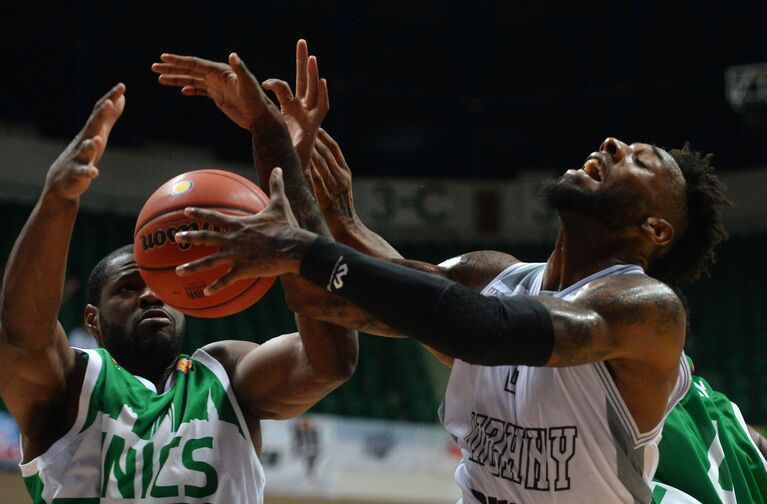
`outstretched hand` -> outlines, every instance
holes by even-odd
[[[46,177],[44,194],[52,194],[66,200],[75,200],[88,189],[93,179],[97,177],[99,173],[97,166],[105,150],[111,130],[123,111],[125,103],[125,84],[119,83],[96,102],[92,112],[83,128],[70,143],[51,166]]]
[[[175,235],[177,242],[195,245],[206,245],[218,247],[219,252],[177,267],[177,274],[184,275],[205,271],[227,264],[230,270],[205,289],[206,295],[211,295],[244,278],[268,277],[288,273],[297,273],[304,255],[315,238],[315,234],[301,229],[286,197],[281,168],[274,168],[270,178],[270,200],[266,207],[256,215],[236,216],[206,209],[190,208],[185,211],[186,215],[219,227],[223,231],[184,231]]]
[[[329,99],[327,81],[319,78],[317,58],[308,54],[308,47],[306,41],[302,39],[297,42],[296,51],[296,71],[295,96],[287,82],[277,79],[269,79],[263,82],[263,88],[270,90],[275,94],[280,104],[282,114],[288,127],[292,141],[300,160],[302,168],[308,168],[313,145],[321,124],[329,109]]]
[[[356,215],[353,204],[352,189],[352,175],[339,146],[335,141],[324,129],[320,129],[311,158],[311,178],[317,201],[331,229],[335,228],[338,220],[353,219]]]
[[[160,74],[158,80],[160,84],[171,87],[180,87],[184,96],[206,96],[212,99],[218,108],[240,127],[248,130],[267,113],[280,118],[280,113],[272,102],[265,94],[257,80],[236,53],[230,53],[228,64],[210,61],[201,58],[164,53],[160,58],[162,62],[152,64],[152,70],[156,73]]]

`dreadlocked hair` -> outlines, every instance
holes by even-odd
[[[654,261],[647,273],[677,289],[682,284],[691,282],[709,274],[708,265],[716,261],[715,248],[718,244],[727,239],[728,235],[722,223],[722,209],[731,204],[726,194],[726,188],[722,181],[714,174],[715,170],[711,163],[713,155],[691,150],[688,142],[681,149],[673,149],[668,152],[679,166],[686,182],[686,228],[668,252]]]

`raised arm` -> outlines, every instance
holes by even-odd
[[[352,174],[338,143],[324,130],[320,128],[311,158],[311,178],[316,198],[323,215],[336,241],[372,256],[382,258],[401,259],[402,255],[382,237],[368,228],[359,217],[354,206],[352,186]]]
[[[26,224],[17,239],[7,265],[0,303],[0,394],[19,424],[24,437],[54,434],[41,432],[43,419],[54,410],[62,413],[60,419],[66,418],[69,397],[66,393],[75,375],[75,355],[57,318],[62,299],[70,240],[79,205],[79,199],[99,173],[96,167],[105,149],[110,132],[123,110],[125,86],[119,83],[97,102],[86,124],[49,169],[41,195]],[[66,429],[66,422],[58,420],[57,425]]]
[[[281,173],[276,169],[272,179],[273,196],[266,209],[257,216],[237,217],[210,211],[196,210],[192,212],[230,230],[226,235],[216,232],[191,231],[176,235],[181,242],[216,245],[222,250],[219,254],[178,267],[181,274],[209,269],[221,264],[233,263],[235,273],[209,287],[209,292],[214,292],[241,278],[288,272],[298,273],[316,285],[338,294],[390,326],[442,352],[472,363],[486,365],[514,364],[568,366],[608,360],[647,360],[666,370],[673,369],[684,342],[685,315],[680,301],[668,287],[646,276],[630,275],[596,280],[572,302],[546,297],[535,298],[523,296],[502,299],[483,296],[455,282],[372,258],[298,227],[282,188]]]
[[[214,345],[210,351],[223,353],[237,394],[248,413],[255,418],[288,418],[305,410],[351,376],[357,359],[357,334],[353,331],[300,315],[296,318],[300,333],[277,337],[260,346],[227,342],[226,350]],[[153,71],[160,73],[161,84],[181,87],[184,94],[210,96],[225,114],[252,133],[254,157],[259,174],[267,176],[273,167],[280,165],[287,175],[287,191],[302,226],[321,235],[330,235],[317,206],[292,143],[290,132],[280,112],[266,95],[256,79],[236,54],[230,56],[228,65],[191,57],[163,54],[161,63],[153,65]],[[316,58],[309,58],[306,88],[296,106],[319,125],[327,110],[326,84],[318,79]],[[288,274],[280,277],[287,292],[314,287],[295,275]],[[231,271],[218,280],[219,285],[238,272],[234,266]]]
[[[436,265],[402,258],[398,251],[376,233],[367,227],[358,216],[354,206],[351,171],[337,142],[324,130],[320,129],[312,156],[311,177],[316,198],[335,240],[373,257],[379,258],[457,282],[479,292],[496,276],[510,265],[519,262],[512,256],[498,251],[482,251],[470,252]],[[302,291],[288,300],[293,311],[310,314],[318,318],[331,320],[372,333],[392,336],[398,333],[347,301],[314,289]]]
[[[682,303],[669,287],[645,275],[625,275],[602,278],[592,282],[574,299],[566,301],[557,298],[518,296],[507,298],[487,297],[457,283],[425,273],[373,258],[300,228],[285,196],[280,171],[276,168],[272,175],[272,197],[265,210],[256,216],[228,216],[217,212],[193,211],[230,231],[226,233],[211,231],[190,231],[177,234],[176,239],[182,243],[216,245],[221,251],[210,258],[179,266],[179,273],[202,271],[223,264],[233,264],[234,275],[206,290],[210,294],[238,279],[290,272],[297,273],[315,284],[341,296],[389,326],[443,353],[473,364],[484,365],[573,366],[606,361],[620,391],[641,432],[651,428],[661,419],[670,394],[679,377],[679,360],[684,343],[686,322]]]
[[[215,356],[229,371],[236,395],[246,414],[252,419],[285,419],[301,414],[351,377],[356,369],[358,350],[356,334],[349,330],[300,316],[296,316],[298,332],[273,338],[261,345],[239,341],[216,342],[206,346],[205,350]]]

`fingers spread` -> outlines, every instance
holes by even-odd
[[[270,192],[270,203],[278,203],[287,202],[287,198],[284,191],[284,183],[282,173],[282,169],[276,166],[272,171],[269,182]]]
[[[91,138],[83,140],[78,147],[76,158],[80,163],[87,164],[92,164],[102,149],[104,144],[103,140],[98,136],[96,136]]]
[[[318,133],[318,140],[327,147],[338,167],[348,171],[349,169],[339,145],[323,128]]]
[[[75,174],[78,176],[87,177],[91,179],[95,178],[99,175],[99,171],[95,166],[88,164],[80,164],[75,169]]]
[[[178,242],[193,245],[205,245],[222,247],[230,245],[230,241],[223,234],[219,232],[207,230],[198,230],[194,231],[186,231],[178,232],[174,235],[174,239]]]
[[[163,63],[167,64],[172,73],[182,73],[200,77],[212,71],[224,71],[229,70],[228,65],[200,58],[189,56],[184,56],[166,53],[163,53],[160,58]],[[152,70],[157,65],[162,67],[161,64],[155,63]]]
[[[178,276],[183,276],[210,270],[223,265],[230,265],[231,261],[230,254],[225,252],[221,253],[215,253],[194,261],[180,265],[175,269]],[[199,233],[197,232],[184,232],[184,234]],[[182,233],[177,233],[177,236]]]
[[[230,229],[235,225],[236,219],[232,216],[218,211],[198,208],[191,208],[191,207],[184,210],[185,215],[196,218],[205,222]]]
[[[318,104],[322,108],[329,111],[329,96],[327,80],[323,77],[319,82]]]
[[[267,79],[262,85],[262,87],[271,91],[276,95],[280,104],[283,105],[294,99],[294,96],[287,82],[277,79]]]
[[[185,86],[181,89],[181,93],[186,96],[203,96],[210,97],[210,95],[207,90],[208,89],[189,86]]]
[[[123,83],[118,83],[99,99],[94,106],[94,109],[98,108],[100,105],[108,100],[114,101],[116,100],[125,93],[126,87]]]
[[[316,105],[318,100],[319,74],[317,60],[315,56],[310,56],[308,60],[308,70],[306,96],[305,94],[306,105],[309,109],[313,109]]]
[[[182,75],[196,78],[203,79],[206,74],[203,72],[193,70],[179,65],[162,63],[154,63],[151,68],[153,72],[162,75]]]
[[[306,42],[304,39],[300,39],[297,43],[296,52],[296,82],[295,91],[297,97],[302,98],[305,96],[307,88],[307,73],[308,47]]]
[[[97,102],[82,131],[81,136],[87,138],[100,134],[104,135],[105,139],[112,127],[120,116],[124,108],[125,100],[124,94],[125,88],[124,84],[119,84]]]
[[[235,53],[231,53],[229,57],[229,62],[233,70],[242,81],[253,81],[257,83],[257,79],[255,77],[248,69],[244,61]]]
[[[332,194],[328,188],[325,182],[323,174],[320,171],[317,165],[313,163],[311,167],[311,175],[313,184],[315,191],[315,196],[319,199],[326,200],[326,201],[330,198]]]
[[[236,268],[232,268],[232,269],[220,277],[207,287],[203,290],[205,295],[213,295],[240,280],[244,276],[237,274],[238,270]]]
[[[200,87],[204,86],[204,79],[198,77],[194,77],[186,75],[170,74],[161,74],[158,79],[158,82],[163,85],[168,86],[182,87],[187,86]]]

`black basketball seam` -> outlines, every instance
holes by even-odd
[[[216,205],[183,205],[181,206],[175,207],[154,215],[147,219],[141,225],[137,227],[134,233],[134,241],[139,232],[139,231],[156,219],[180,210],[191,207],[195,208],[212,209],[216,209],[237,210],[249,215],[253,215],[257,214],[250,210],[232,206]]]

